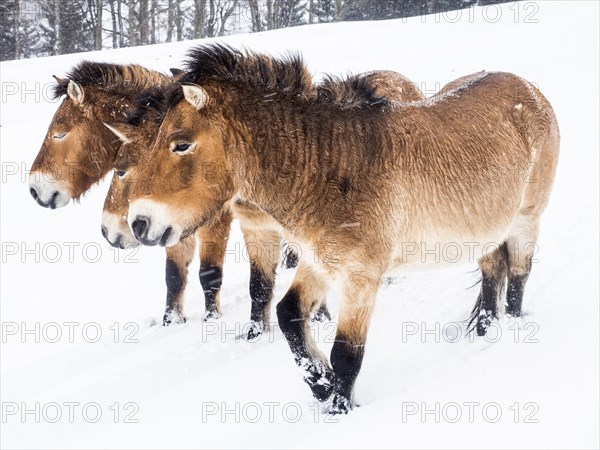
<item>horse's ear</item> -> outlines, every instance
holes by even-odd
[[[104,125],[111,131],[124,143],[129,143],[133,141],[134,131],[135,131],[135,127],[131,125],[123,123],[111,123],[103,122]]]
[[[84,90],[80,85],[70,79],[67,88],[67,95],[77,104],[83,104],[84,98]]]
[[[196,109],[199,110],[203,108],[207,102],[209,98],[207,93],[202,87],[195,85],[182,85],[182,87],[185,99]]]
[[[175,68],[171,68],[169,69],[172,75],[175,76],[182,74],[184,71],[181,69]]]
[[[55,75],[52,75],[52,76],[58,84],[62,84],[67,82],[69,80],[61,78]]]

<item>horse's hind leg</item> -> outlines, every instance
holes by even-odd
[[[316,398],[321,401],[325,400],[331,395],[333,388],[333,373],[325,357],[316,346],[309,327],[312,313],[326,293],[328,286],[325,280],[308,266],[300,262],[294,281],[285,296],[277,305],[277,314],[279,325],[290,347],[296,363],[303,371],[304,378]]]
[[[492,321],[498,318],[498,306],[502,299],[506,282],[508,263],[508,257],[507,244],[504,243],[495,250],[481,258],[478,262],[482,275],[481,288],[476,304],[473,310],[469,326],[476,320],[476,331],[479,336],[484,336]]]
[[[533,253],[535,252],[538,230],[538,225],[537,220],[533,220],[526,216],[520,215],[516,221],[515,232],[507,239],[508,249],[508,285],[506,303],[506,314],[513,317],[520,317],[522,313],[522,304],[525,285],[528,279],[531,270]]]
[[[195,249],[195,240],[194,236],[189,236],[174,246],[166,248],[166,262],[165,279],[167,287],[167,295],[165,312],[163,318],[163,325],[167,326],[173,323],[178,323],[185,322],[185,318],[183,314],[183,307],[184,293],[187,283],[188,267],[193,257]]]
[[[220,297],[220,292],[222,281],[223,267],[232,218],[231,214],[228,210],[224,210],[221,215],[208,224],[198,229],[196,234],[200,241],[200,267],[199,278],[203,289],[205,300],[205,309],[204,320],[219,318],[221,316]]]
[[[270,308],[276,276],[276,271],[280,256],[281,235],[272,229],[260,227],[260,224],[252,223],[240,216],[240,224],[243,234],[250,262],[251,272],[250,276],[249,291],[251,299],[251,326],[248,332],[248,339],[252,340],[259,336],[268,326],[270,315]]]

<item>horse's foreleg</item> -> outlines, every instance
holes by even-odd
[[[198,229],[196,234],[200,241],[200,269],[199,276],[205,299],[205,309],[204,320],[218,318],[221,316],[220,297],[220,292],[222,281],[223,267],[232,218],[231,214],[228,210],[224,210],[220,216],[210,223]]]
[[[280,234],[270,229],[265,229],[240,218],[240,223],[249,257],[251,270],[249,288],[251,300],[251,325],[247,339],[252,340],[260,335],[262,331],[267,329],[270,316],[270,308],[276,276],[276,271],[280,256],[280,246],[281,238]]]
[[[194,236],[190,236],[174,246],[166,248],[166,262],[165,279],[167,287],[167,295],[165,312],[163,318],[163,325],[167,326],[173,323],[178,323],[185,322],[185,318],[183,312],[184,291],[187,284],[188,267],[193,257],[195,249],[195,240]]]
[[[335,381],[333,402],[329,412],[334,413],[347,413],[353,406],[353,388],[362,364],[367,334],[374,306],[376,294],[379,286],[379,279],[372,279],[357,274],[348,278],[344,290],[335,342],[331,352],[331,363],[333,368]]]
[[[324,401],[329,397],[333,389],[333,375],[330,367],[324,355],[317,349],[309,327],[312,312],[325,296],[328,286],[324,279],[301,261],[293,283],[284,297],[277,305],[277,314],[279,325],[289,345],[297,364],[303,371],[303,375],[317,400]]]

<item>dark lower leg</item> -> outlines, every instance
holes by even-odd
[[[168,258],[166,262],[165,278],[167,287],[166,307],[163,319],[163,325],[168,325],[174,322],[176,323],[185,322],[182,310],[183,297],[187,280],[187,264],[182,267],[173,260]]]
[[[506,283],[507,272],[508,268],[508,250],[505,242],[494,251],[479,260],[478,263],[482,274],[481,289],[475,306],[473,310],[469,326],[476,320],[476,331],[479,336],[484,336],[493,320],[498,319],[498,304]]]
[[[364,344],[353,344],[342,336],[338,334],[331,353],[331,361],[335,376],[333,405],[332,403],[332,412],[337,413],[347,413],[352,407],[352,396],[354,384],[361,368],[364,352]]]
[[[221,317],[220,296],[220,291],[222,283],[223,268],[227,244],[232,218],[231,213],[227,210],[223,210],[220,216],[216,218],[209,224],[199,228],[196,233],[200,241],[200,269],[199,276],[205,299],[205,311],[204,320]]]
[[[481,309],[477,318],[477,323],[476,327],[478,336],[484,336],[492,321],[498,318],[498,307],[497,303],[499,294],[498,290],[500,287],[498,282],[492,278],[489,278],[484,275],[481,284],[481,289],[478,300],[481,305]]]
[[[520,317],[522,313],[522,304],[525,284],[528,278],[528,274],[526,275],[522,275],[511,277],[509,280],[507,292],[507,301],[506,314],[513,317]]]
[[[265,272],[258,265],[251,262],[251,274],[250,278],[249,289],[251,300],[251,314],[250,318],[253,323],[248,335],[248,339],[256,338],[262,331],[268,327],[269,313],[270,303],[272,298],[275,279],[276,267],[274,266],[269,270]]]
[[[219,299],[219,293],[222,282],[222,267],[205,261],[201,261],[201,265],[199,275],[201,285],[203,289],[205,300],[205,319],[214,318],[219,318],[221,314]]]
[[[304,378],[316,398],[321,401],[326,400],[330,395],[333,389],[332,382],[333,378],[331,370],[326,363],[315,355],[311,343],[307,339],[313,339],[307,336],[308,323],[310,312],[304,314],[302,310],[311,312],[312,308],[302,308],[302,301],[306,303],[308,299],[302,299],[301,294],[297,287],[291,287],[277,307],[277,314],[279,325],[290,347],[297,365],[304,371]]]

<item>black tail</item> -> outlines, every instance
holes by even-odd
[[[471,333],[475,328],[477,324],[477,319],[481,314],[483,307],[483,297],[480,293],[472,310],[468,319],[467,329],[467,333]],[[476,286],[482,282],[482,276],[480,276],[478,280],[472,285],[467,289],[470,289]]]

